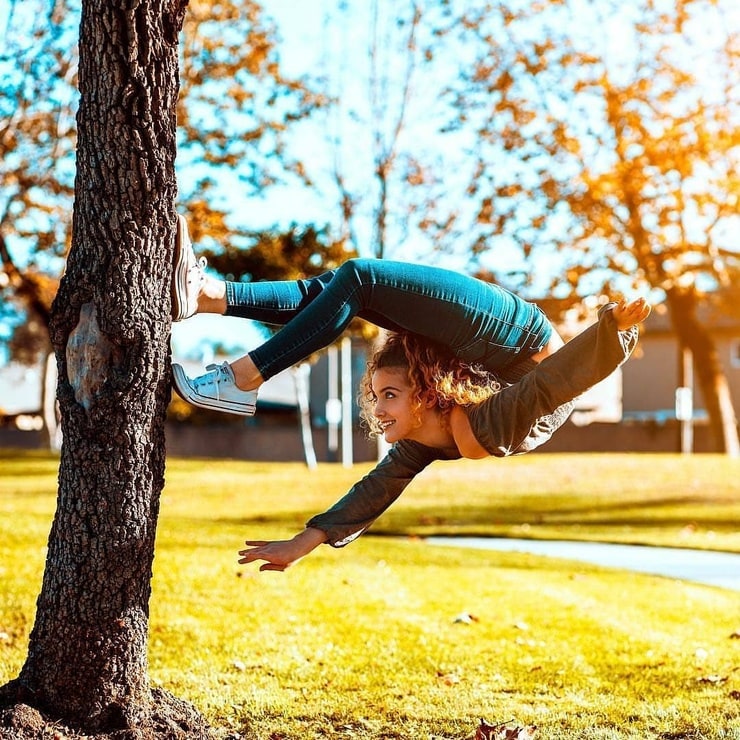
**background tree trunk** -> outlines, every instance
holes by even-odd
[[[169,395],[170,274],[175,225],[175,106],[178,90],[177,37],[185,2],[160,0],[83,0],[80,34],[80,86],[79,135],[72,252],[52,311],[51,334],[59,371],[58,393],[63,430],[57,510],[51,532],[44,577],[27,658],[18,679],[2,691],[6,701],[13,696],[88,733],[158,725],[155,737],[169,737],[163,702],[170,709],[178,703],[151,693],[148,675],[147,652],[149,602],[156,525],[165,464],[164,418]]]
[[[717,451],[736,457],[740,455],[737,422],[729,388],[716,347],[707,329],[696,317],[697,297],[692,289],[687,290],[672,286],[665,292],[674,329],[682,347],[690,349],[693,356],[694,365],[709,417],[712,430],[712,435]]]

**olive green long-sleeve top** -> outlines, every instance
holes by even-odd
[[[539,364],[515,384],[503,388],[484,402],[465,408],[474,434],[479,442],[492,456],[503,457],[526,453],[546,443],[572,412],[574,399],[608,376],[627,360],[637,343],[638,333],[636,326],[624,331],[618,331],[610,305],[602,309],[598,321]],[[325,512],[313,517],[306,525],[327,532],[329,545],[343,547],[358,537],[398,498],[415,476],[435,460],[452,460],[462,458],[457,448],[434,448],[413,441],[403,440],[395,444],[377,466],[353,486],[344,497]]]

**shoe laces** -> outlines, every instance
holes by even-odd
[[[205,270],[207,266],[207,259],[203,256],[199,258],[188,267],[187,277],[186,279],[189,286],[196,282],[199,285],[203,283],[205,279]]]
[[[195,390],[209,386],[213,386],[218,397],[219,384],[224,383],[233,383],[233,377],[227,362],[220,365],[216,364],[210,364],[206,366],[207,373],[191,380],[192,385]]]

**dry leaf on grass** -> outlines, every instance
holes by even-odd
[[[460,683],[462,679],[459,673],[454,672],[444,673],[437,671],[437,677],[438,681],[448,686],[453,686]]]
[[[510,728],[505,726],[510,723],[489,724],[484,719],[480,719],[480,724],[476,731],[474,740],[534,740],[537,731],[537,727],[533,726]]]
[[[464,612],[454,618],[453,623],[472,624],[476,622],[480,621],[478,617],[470,613]]]
[[[702,676],[696,679],[698,683],[704,683],[715,684],[724,683],[728,681],[728,676],[710,675],[705,675],[707,676]]]

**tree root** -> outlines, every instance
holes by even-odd
[[[200,713],[190,704],[160,689],[152,689],[152,702],[144,722],[135,728],[89,734],[83,730],[71,728],[46,716],[39,710],[27,704],[11,700],[6,685],[0,693],[0,737],[4,740],[240,740],[241,736],[233,732],[210,727]]]

